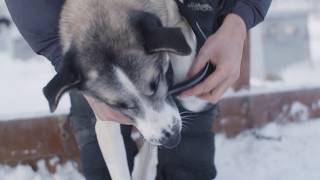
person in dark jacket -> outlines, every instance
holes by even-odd
[[[199,51],[193,66],[190,71],[189,76],[193,76],[203,68],[208,61],[216,65],[216,71],[210,75],[207,79],[193,88],[188,90],[181,94],[181,96],[187,96],[196,95],[215,104],[223,94],[237,79],[239,75],[243,47],[246,36],[248,30],[264,20],[271,2],[270,0],[177,0],[181,14],[188,20],[196,34],[199,44],[198,49]],[[50,60],[57,71],[59,69],[62,59],[61,50],[59,42],[58,27],[59,16],[64,0],[44,1],[46,0],[5,0],[7,6],[14,22],[24,38],[36,53],[44,56]],[[215,178],[216,173],[213,161],[214,147],[213,135],[211,133],[200,136],[185,136],[178,148],[171,150],[159,149],[159,160],[157,180],[210,180]],[[80,151],[83,172],[87,180],[111,180],[106,165],[102,157],[97,141],[94,128],[95,117],[91,108],[97,108],[98,104],[90,101],[91,109],[85,98],[78,91],[72,91],[70,94],[71,103],[70,120]],[[122,125],[122,131],[125,142],[130,170],[132,170],[134,155],[138,152],[135,144],[130,137],[131,126]],[[197,116],[196,125],[207,129],[211,129],[212,119],[214,119],[212,111],[208,111]],[[109,108],[103,114],[107,117],[99,117],[102,119],[112,119],[119,122],[125,122],[125,117]],[[185,152],[184,149],[191,149],[190,153]],[[196,156],[192,153],[197,153]]]

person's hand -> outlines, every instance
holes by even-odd
[[[207,61],[216,66],[216,70],[201,83],[190,89],[182,93],[179,97],[196,96],[202,99],[215,103],[221,98],[225,91],[235,83],[238,78],[240,74],[241,61],[245,38],[247,33],[245,24],[243,20],[237,15],[233,14],[226,15],[226,17],[222,25],[216,33],[212,35],[208,38],[203,46],[200,50],[198,55],[195,60],[193,65],[190,70],[188,76],[191,77],[198,73],[206,65]]]
[[[84,95],[90,106],[99,120],[106,121],[112,121],[117,122],[121,124],[131,124],[129,119],[125,116],[119,112],[114,110],[110,107],[104,103],[94,98],[87,95]]]

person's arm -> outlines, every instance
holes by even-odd
[[[237,0],[232,10],[232,13],[239,15],[244,21],[246,25],[247,29],[249,29],[253,27],[263,21],[267,13],[270,6],[272,0]]]
[[[62,59],[60,46],[58,32],[58,26],[59,16],[64,0],[54,0],[50,1],[44,0],[5,0],[7,6],[11,16],[18,29],[24,38],[30,46],[37,54],[42,55],[49,59],[55,67],[57,70]]]
[[[50,60],[57,70],[62,61],[62,55],[60,46],[58,29],[59,15],[61,11],[64,0],[5,0],[6,3],[13,20],[21,34],[31,47],[36,53],[44,56]],[[101,120],[111,120],[116,121],[122,123],[127,123],[128,119],[119,113],[113,110],[105,104],[99,102],[93,98],[85,96],[93,110],[98,115]]]
[[[201,83],[194,87],[184,92],[180,95],[181,97],[192,96],[196,96],[216,104],[230,86],[231,87],[237,80],[240,74],[240,71],[243,49],[248,29],[252,28],[264,19],[269,8],[271,0],[236,0],[230,9],[229,14],[224,19],[223,23],[216,33],[210,36],[206,41],[200,50],[189,73],[190,78],[197,73],[209,62],[216,66],[216,71]],[[230,3],[231,1],[226,0]]]

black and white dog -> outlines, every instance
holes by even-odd
[[[11,24],[10,20],[8,18],[4,17],[0,17],[0,28],[1,26],[2,25],[6,25],[4,26],[9,27]]]
[[[120,131],[120,125],[113,122],[107,122],[97,119],[96,132],[99,144],[113,180],[151,180],[155,175],[153,159],[157,158],[157,149],[155,145],[162,145],[166,147],[174,147],[179,143],[182,126],[182,118],[174,102],[168,95],[168,89],[169,83],[166,77],[166,73],[171,65],[174,73],[173,83],[183,82],[194,58],[196,49],[196,39],[192,30],[185,20],[180,16],[175,0],[66,0],[62,12],[60,22],[60,34],[64,57],[63,65],[57,74],[43,90],[49,102],[51,111],[55,110],[63,93],[75,88],[86,94],[94,97],[130,118],[132,122],[141,133],[146,141],[136,159],[133,173],[131,178],[128,168],[123,140]],[[207,102],[193,97],[185,99],[180,99],[181,104],[187,109],[195,112],[200,111],[207,106]]]

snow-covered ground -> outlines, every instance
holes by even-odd
[[[259,130],[244,132],[235,138],[229,139],[222,135],[216,135],[216,163],[218,171],[218,175],[217,180],[308,180],[320,180],[320,145],[319,141],[320,133],[320,120],[316,120],[304,121],[299,123],[282,125],[273,123]],[[45,167],[43,161],[41,161],[37,172],[33,171],[30,166],[19,166],[12,168],[0,165],[0,180],[82,180],[83,178],[71,163],[58,167],[58,171],[54,174],[50,174]]]
[[[274,123],[269,125],[262,129],[254,132],[251,131],[245,132],[233,139],[226,139],[223,135],[218,135],[216,141],[217,152],[216,155],[216,162],[219,173],[217,180],[233,180],[237,179],[242,180],[320,180],[320,145],[319,141],[320,131],[320,119],[318,120],[312,120],[294,124],[279,125]],[[266,137],[257,139],[255,134]]]
[[[45,165],[45,161],[39,161],[38,164],[38,169],[39,170],[35,171],[29,166],[25,165],[20,165],[15,167],[11,167],[2,165],[0,165],[0,180],[85,180],[81,173],[77,170],[73,164],[74,163],[68,162],[63,165],[58,165],[57,168],[56,173],[52,174],[49,172]]]

